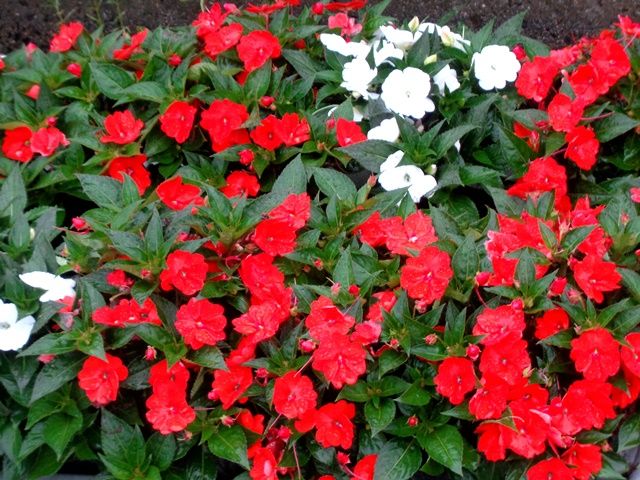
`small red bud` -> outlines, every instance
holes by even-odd
[[[348,289],[349,294],[356,297],[358,296],[360,292],[360,288],[356,285],[350,285]]]
[[[475,277],[475,279],[476,285],[481,286],[486,286],[491,276],[491,272],[478,272]]]
[[[438,340],[438,336],[435,334],[433,333],[428,335],[424,338],[425,344],[430,345],[434,345]]]
[[[467,346],[466,351],[466,355],[469,359],[473,361],[477,360],[480,354],[480,349],[477,345],[473,344],[471,344]]]
[[[517,44],[512,50],[518,60],[518,61],[522,61],[526,59],[527,58],[527,54],[524,48],[521,44]]]
[[[47,364],[51,362],[55,357],[55,355],[53,354],[42,354],[38,356],[38,361],[39,361],[44,364]]]
[[[265,108],[269,108],[275,101],[275,98],[271,96],[262,96],[260,100],[260,105]]]
[[[225,426],[230,427],[234,425],[235,423],[235,418],[230,416],[226,416],[226,415],[220,418],[221,423]]]
[[[181,64],[182,60],[182,58],[178,55],[174,53],[168,58],[168,62],[170,66],[175,67],[179,66]]]
[[[144,357],[146,361],[151,361],[155,360],[157,356],[157,352],[155,348],[152,346],[147,346]]]
[[[337,452],[336,457],[336,459],[340,465],[346,465],[350,463],[350,460],[349,455],[343,452]]]
[[[410,427],[416,427],[419,423],[419,419],[414,415],[410,417],[409,417],[407,421],[407,425]]]
[[[519,298],[512,301],[511,306],[514,310],[521,310],[524,308],[524,304],[522,300],[522,299]]]
[[[299,348],[302,352],[307,353],[313,352],[315,350],[316,346],[315,342],[311,340],[305,339],[300,339],[299,344]]]
[[[82,68],[80,64],[76,63],[71,63],[66,68],[67,72],[79,78],[82,74]]]

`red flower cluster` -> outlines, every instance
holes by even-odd
[[[58,33],[53,36],[50,42],[50,52],[65,52],[73,48],[77,40],[84,31],[83,23],[75,22],[70,23],[61,25]]]
[[[537,57],[523,64],[515,84],[519,94],[526,98],[542,103],[547,97],[559,72],[565,72],[564,81],[570,88],[573,93],[573,98],[562,92],[555,94],[546,107],[550,127],[557,132],[564,132],[567,145],[565,157],[571,160],[581,169],[589,170],[595,165],[600,144],[591,127],[579,124],[583,120],[583,113],[586,107],[594,103],[600,95],[606,94],[620,79],[628,74],[631,68],[630,60],[623,46],[605,32],[599,38],[592,40],[584,40],[577,45],[554,51],[547,57]],[[589,58],[586,62],[576,65],[578,59]],[[571,73],[565,73],[572,67]]]
[[[126,157],[116,157],[109,162],[107,173],[110,177],[122,182],[124,181],[124,174],[128,175],[134,182],[138,188],[140,195],[143,195],[146,190],[151,184],[151,177],[149,171],[144,167],[147,157],[143,154]]]
[[[280,120],[272,114],[263,119],[260,125],[251,132],[251,138],[255,144],[270,151],[274,151],[283,145],[289,147],[301,144],[310,139],[310,127],[306,120],[299,117],[297,113],[287,113]]]
[[[195,420],[195,411],[188,404],[186,398],[189,373],[183,363],[179,362],[168,368],[167,360],[162,360],[153,366],[150,370],[149,383],[152,388],[152,395],[147,398],[146,403],[147,410],[146,417],[154,429],[165,435],[184,430],[189,424]]]
[[[120,328],[131,325],[146,323],[161,326],[162,323],[158,315],[156,306],[150,298],[147,298],[141,306],[135,299],[121,299],[115,306],[111,307],[107,306],[96,309],[92,314],[92,319],[95,323]]]
[[[36,153],[46,157],[50,156],[61,146],[68,146],[69,142],[64,134],[59,129],[54,126],[43,127],[34,132],[28,127],[22,126],[7,130],[2,144],[2,152],[8,158],[20,162],[25,163],[30,161]]]

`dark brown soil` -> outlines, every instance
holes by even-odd
[[[398,18],[408,18],[415,15],[433,21],[449,16],[449,25],[455,25],[460,21],[475,30],[493,18],[498,23],[524,10],[529,11],[524,24],[525,34],[554,46],[564,45],[584,35],[593,34],[602,28],[609,26],[620,13],[640,18],[640,2],[636,0],[399,0],[393,0],[388,12]],[[0,52],[7,52],[31,41],[43,47],[47,45],[49,37],[61,21],[80,20],[91,29],[103,24],[108,31],[121,26],[133,27],[138,26],[154,27],[187,24],[196,16],[200,8],[200,0],[0,0]]]

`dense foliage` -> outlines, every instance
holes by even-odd
[[[186,28],[88,34],[79,22],[62,25],[46,53],[31,44],[0,61],[0,175],[0,449],[4,479],[40,478],[73,463],[97,466],[103,479],[405,479],[423,476],[488,479],[623,479],[637,464],[624,454],[640,446],[640,416],[636,411],[640,387],[640,90],[640,25],[622,16],[616,27],[557,51],[519,34],[523,16],[472,33],[414,19],[402,24],[384,16],[385,3],[368,7],[365,0],[299,6],[297,0],[279,0],[274,4],[247,7],[213,4]]]

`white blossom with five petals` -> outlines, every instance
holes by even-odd
[[[18,350],[26,344],[29,338],[35,324],[35,319],[31,315],[18,320],[18,311],[16,306],[11,303],[5,303],[0,300],[0,351]]]
[[[521,65],[516,56],[507,46],[499,45],[490,45],[485,47],[479,52],[473,54],[472,61],[475,77],[479,80],[479,85],[483,90],[488,91],[494,89],[505,89],[507,82],[514,82],[521,67]]]
[[[50,301],[60,301],[67,297],[75,297],[75,281],[71,279],[67,279],[47,272],[34,271],[19,275],[20,280],[24,283],[34,288],[45,290],[45,292],[40,296],[39,300],[44,303]]]
[[[419,69],[412,67],[408,67],[403,70],[397,69],[391,72],[382,84],[382,92],[380,97],[388,109],[395,113],[405,116],[409,116],[420,120],[427,112],[432,112],[436,109],[433,101],[428,97],[431,90],[431,78],[427,73]]]

